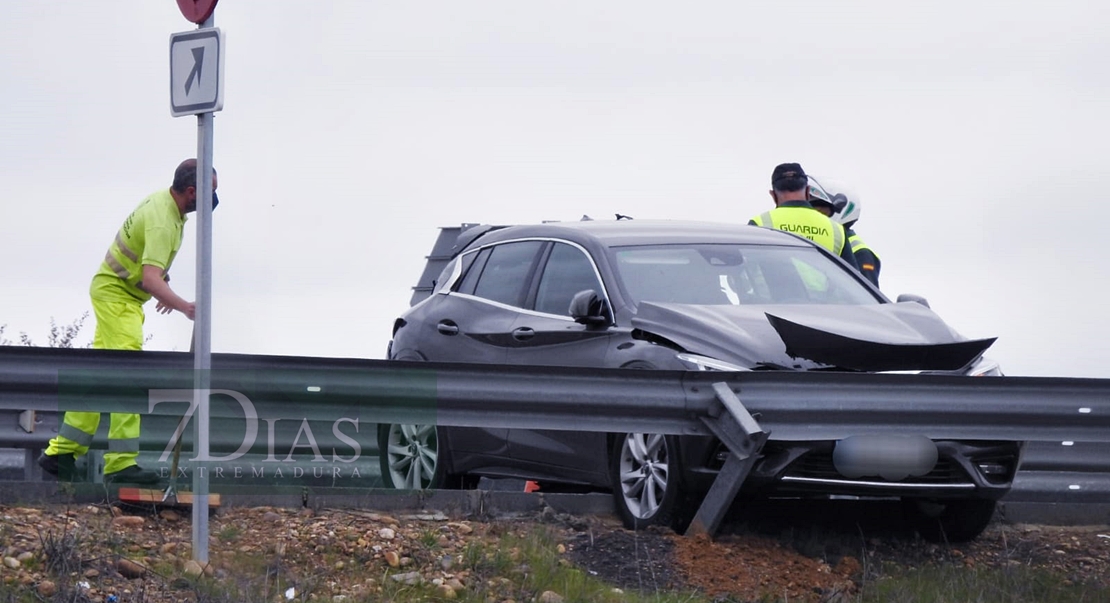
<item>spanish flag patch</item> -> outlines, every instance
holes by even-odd
[[[864,264],[860,267],[864,270],[874,270],[874,265],[870,264]]]

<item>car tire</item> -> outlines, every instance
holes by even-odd
[[[610,474],[616,510],[626,528],[636,530],[653,525],[675,527],[679,521],[677,509],[680,490],[680,478],[677,439],[673,436],[659,434],[627,433],[618,435],[614,440],[610,458]]]
[[[449,482],[445,472],[446,462],[446,451],[439,446],[441,440],[438,428],[434,425],[394,424],[380,424],[378,430],[379,459],[384,488],[403,490],[420,490],[444,488]]]
[[[932,500],[907,498],[903,500],[903,507],[906,518],[912,527],[927,541],[937,543],[961,543],[973,540],[981,534],[992,521],[997,504],[994,500],[984,499]]]

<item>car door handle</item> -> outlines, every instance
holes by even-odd
[[[436,327],[439,332],[444,335],[451,336],[457,335],[459,332],[459,328],[457,324],[449,320],[439,321]]]
[[[519,341],[524,341],[531,340],[535,335],[535,331],[530,328],[517,328],[512,333],[513,338]]]

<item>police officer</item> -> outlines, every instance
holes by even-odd
[[[861,205],[859,197],[841,184],[835,181],[809,175],[811,203],[820,211],[844,226],[850,248],[857,262],[861,274],[878,288],[881,261],[879,257],[854,230],[854,226],[860,217]]]
[[[858,197],[843,193],[835,193],[832,199],[837,212],[833,214],[832,219],[842,224],[848,235],[848,242],[856,259],[862,274],[877,287],[879,287],[879,276],[881,268],[881,261],[878,255],[862,239],[853,229],[860,216],[861,210],[861,202]]]
[[[858,269],[858,265],[847,243],[847,236],[843,227],[816,209],[810,201],[810,188],[808,178],[800,165],[796,163],[785,163],[774,167],[771,179],[772,188],[769,192],[775,204],[775,208],[752,218],[748,224],[782,230],[802,236],[826,248],[852,266]]]
[[[141,350],[143,341],[144,304],[153,297],[157,300],[156,310],[164,315],[177,310],[191,320],[195,319],[195,304],[180,297],[169,285],[168,272],[181,245],[187,214],[195,211],[197,200],[197,161],[188,158],[175,169],[172,185],[145,198],[122,224],[91,282],[90,295],[96,321],[93,348],[101,349]],[[153,484],[159,481],[158,473],[140,468],[135,461],[139,450],[140,418],[138,414],[112,412],[110,416],[108,451],[104,456],[104,478],[109,483]],[[101,418],[100,412],[65,412],[57,437],[52,438],[38,461],[43,470],[62,479],[74,479],[75,458],[87,453]],[[216,195],[217,178],[212,170],[213,209],[219,201]]]

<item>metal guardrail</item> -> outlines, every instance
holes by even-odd
[[[888,375],[774,371],[737,373],[531,367],[226,354],[213,354],[212,388],[250,392],[251,400],[275,417],[300,418],[306,409],[355,410],[372,422],[399,422],[433,419],[445,425],[701,434],[712,432],[696,419],[720,405],[712,384],[725,381],[773,440],[837,439],[862,433],[918,433],[934,438],[990,439],[1053,442],[1110,442],[1110,380],[1071,378],[972,378],[937,375]],[[190,389],[193,380],[188,353],[0,347],[0,412],[80,410],[181,414],[148,406],[148,389]]]
[[[1106,473],[1108,490],[1110,487],[1110,456],[1103,442],[1066,442],[1031,442],[1027,444],[1024,454],[1022,468],[1027,471],[1087,473]]]
[[[1038,476],[1071,471],[1074,485],[1106,493],[1110,467],[1094,453],[1096,444],[1110,441],[1110,380],[1009,377],[975,378],[935,375],[763,372],[728,373],[503,366],[229,354],[212,354],[212,400],[213,450],[235,446],[235,435],[247,427],[249,412],[276,430],[287,419],[295,431],[285,442],[297,442],[296,426],[307,420],[312,433],[325,436],[339,417],[364,423],[435,423],[454,426],[717,435],[732,449],[738,463],[721,471],[723,476],[742,479],[747,470],[738,464],[758,450],[764,437],[774,440],[828,440],[863,434],[920,434],[932,438],[1031,441],[1023,468]],[[187,353],[0,347],[0,448],[44,443],[51,434],[20,434],[19,421],[33,410],[44,428],[50,415],[66,410],[136,412],[144,415],[144,441],[156,425],[175,421],[189,406],[186,401],[151,404],[151,390],[189,390],[192,386],[192,359]],[[251,411],[228,392],[243,392],[249,400]]]

